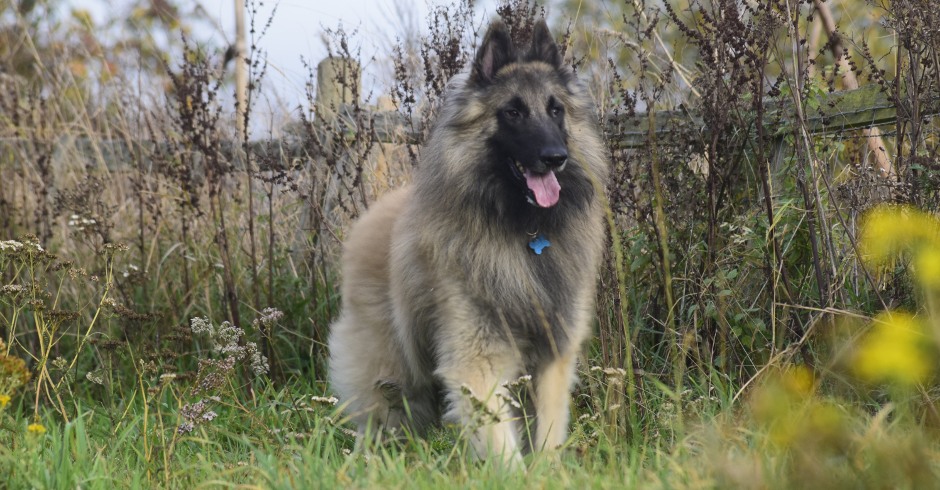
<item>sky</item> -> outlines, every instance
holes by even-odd
[[[390,86],[391,67],[387,61],[398,36],[418,30],[425,34],[427,16],[433,6],[453,0],[280,0],[279,2],[265,1],[259,7],[258,22],[266,22],[276,5],[276,10],[271,26],[259,44],[267,53],[269,68],[267,76],[278,97],[268,97],[255,109],[273,117],[305,103],[305,83],[309,75],[300,58],[302,57],[314,65],[329,55],[323,39],[323,31],[341,26],[348,32],[357,31],[353,37],[353,47],[360,49],[360,60],[363,64],[363,93],[377,94]],[[208,13],[230,36],[234,35],[234,0],[201,0]],[[475,10],[479,19],[488,19],[495,15],[496,0],[477,0]]]
[[[389,84],[390,69],[387,60],[397,36],[405,32],[425,31],[426,18],[433,6],[454,0],[255,0],[258,11],[256,21],[258,25],[264,25],[275,10],[269,29],[258,44],[267,53],[268,71],[263,82],[271,90],[254,110],[269,114],[295,113],[298,105],[306,103],[305,84],[308,72],[301,60],[301,56],[313,66],[329,54],[322,37],[325,29],[335,29],[341,25],[347,32],[357,31],[353,37],[353,48],[360,49],[360,59],[363,63],[363,92],[384,90]],[[234,0],[199,0],[213,26],[202,26],[192,37],[225,47],[234,41]],[[101,21],[111,13],[125,11],[129,0],[65,0],[65,6],[88,9],[96,21]],[[497,0],[476,0],[475,11],[480,24],[494,16]],[[192,12],[197,3],[185,0],[180,0],[178,4],[183,12]],[[250,9],[253,0],[245,0]]]
[[[411,13],[420,24],[430,10],[424,0],[282,0],[278,2],[266,1],[259,6],[258,21],[266,21],[276,6],[276,11],[269,29],[260,44],[267,53],[270,70],[271,83],[276,85],[287,97],[291,94],[303,94],[307,73],[300,58],[305,58],[315,64],[329,55],[321,36],[324,28],[334,29],[341,26],[348,31],[355,29],[358,33],[355,38],[364,60],[386,55],[402,23],[396,16],[396,3],[403,5],[406,12]],[[234,36],[234,0],[201,0],[208,15],[226,31],[229,42]],[[372,76],[377,76],[372,69]]]

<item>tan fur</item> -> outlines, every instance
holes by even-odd
[[[577,357],[590,332],[597,272],[604,242],[604,188],[609,174],[607,153],[594,120],[592,104],[584,88],[549,56],[547,62],[529,60],[507,63],[493,87],[483,92],[466,74],[452,81],[438,120],[423,150],[413,185],[389,194],[376,202],[351,231],[345,245],[342,314],[329,336],[331,383],[363,435],[370,428],[389,430],[405,426],[419,432],[445,419],[463,426],[478,456],[496,455],[512,467],[522,467],[521,449],[553,449],[565,443]],[[553,98],[564,104],[569,168],[557,171],[562,186],[560,203],[550,209],[529,208],[513,188],[493,179],[493,170],[505,180],[502,160],[483,160],[492,153],[486,143],[499,130],[493,111],[516,99],[539,111]],[[536,426],[534,438],[522,440],[519,408],[513,408],[506,383],[531,374]],[[527,247],[532,235],[546,231],[552,243],[545,255],[537,256]],[[546,116],[533,112],[534,123],[550,125]],[[507,35],[495,23],[490,32]],[[485,62],[492,61],[484,53],[477,56]]]
[[[396,345],[395,332],[390,321],[392,314],[389,293],[389,276],[388,245],[393,225],[410,195],[410,189],[406,187],[389,193],[351,228],[344,246],[343,264],[344,278],[341,292],[344,304],[341,315],[332,328],[329,343],[332,355],[330,369],[332,386],[342,397],[342,401],[347,404],[346,411],[362,431],[371,417],[380,425],[394,427],[400,421],[387,419],[397,416],[389,411],[389,403],[375,386],[376,381],[383,379],[400,379],[404,376],[405,363],[390,346]]]
[[[568,401],[570,389],[575,380],[576,352],[572,350],[559,357],[545,369],[542,375],[538,378],[535,395],[536,412],[539,416],[535,441],[537,450],[554,449],[563,444],[566,436],[570,409]]]

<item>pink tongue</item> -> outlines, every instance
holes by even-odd
[[[528,188],[533,192],[537,204],[541,207],[550,207],[556,204],[559,199],[560,186],[553,171],[541,175],[533,173],[527,168],[524,175]]]

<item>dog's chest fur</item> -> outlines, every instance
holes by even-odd
[[[454,240],[467,240],[456,261],[462,267],[456,276],[465,278],[462,286],[476,313],[481,316],[480,328],[494,330],[488,334],[498,335],[516,346],[528,371],[534,371],[546,361],[570,349],[572,341],[580,340],[584,332],[577,332],[577,311],[583,298],[578,294],[593,277],[592,244],[579,241],[578,221],[566,221],[575,225],[544,227],[550,232],[543,236],[551,244],[538,255],[529,246],[533,234],[526,232],[514,234],[498,233],[505,238],[495,252],[492,242],[475,247],[474,238],[468,234]],[[476,240],[485,240],[493,237],[481,236]]]

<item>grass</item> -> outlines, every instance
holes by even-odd
[[[751,402],[753,414],[738,420],[712,396],[686,403],[687,431],[677,431],[674,420],[678,415],[667,402],[660,403],[654,430],[632,438],[611,432],[603,417],[578,417],[568,448],[556,453],[542,453],[527,457],[527,474],[514,473],[489,462],[475,462],[453,428],[441,429],[427,438],[356,451],[348,431],[335,425],[335,408],[310,402],[311,385],[297,384],[277,390],[269,387],[258,391],[254,402],[220,407],[218,417],[188,434],[179,436],[174,428],[179,419],[177,402],[171,395],[152,400],[150,414],[132,399],[123,418],[115,422],[104,410],[74,406],[76,417],[68,423],[49,422],[45,434],[25,431],[29,418],[6,416],[3,421],[5,445],[0,449],[0,462],[8,488],[63,488],[232,486],[270,488],[356,487],[361,488],[584,488],[798,488],[806,485],[833,488],[885,487],[923,488],[936,482],[937,447],[928,434],[914,429],[917,425],[904,417],[895,418],[897,407],[886,407],[872,416],[831,400],[798,400],[808,387],[786,378]],[[53,421],[57,414],[46,412],[39,419]],[[700,417],[713,411],[719,415]]]
[[[630,482],[651,481],[639,464],[650,456],[640,453],[642,446],[607,442],[586,443],[594,447],[567,450],[559,454],[541,454],[528,459],[528,475],[517,474],[487,463],[474,463],[451,430],[442,430],[427,440],[416,440],[348,455],[353,443],[347,433],[328,422],[329,410],[310,406],[309,401],[292,399],[292,393],[307,391],[309,386],[276,391],[266,390],[258,395],[264,401],[252,407],[250,418],[232,408],[221,413],[214,422],[174,442],[173,454],[148,461],[142,440],[143,416],[138,409],[130,413],[125,421],[115,425],[102,413],[89,409],[70,423],[51,426],[46,434],[25,434],[18,438],[13,450],[4,450],[0,456],[3,466],[9,469],[7,483],[13,487],[63,488],[68,487],[102,487],[116,484],[138,486],[156,484],[173,488],[221,483],[281,488],[312,488],[344,486],[394,488],[476,487],[500,488],[524,486],[551,487],[617,487]],[[584,425],[575,439],[589,440],[596,426]]]

